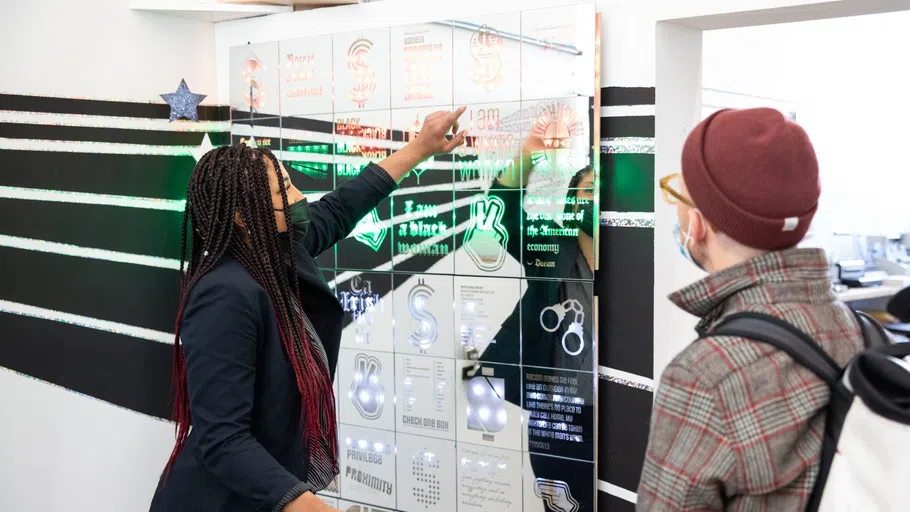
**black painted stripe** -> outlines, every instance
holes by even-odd
[[[634,492],[637,488],[641,473],[648,440],[650,416],[652,404],[652,394],[646,391],[611,382],[601,378],[598,399],[599,408],[598,459],[601,463],[598,466],[599,479]]]
[[[170,114],[170,107],[165,103],[149,103],[85,99],[7,94],[0,94],[0,110],[89,115],[140,118],[168,119]],[[227,106],[200,105],[197,110],[200,121],[216,121],[229,120]]]
[[[304,130],[327,134],[333,134],[334,122],[331,120],[324,120],[305,117],[281,117],[281,125],[283,129]],[[234,122],[246,124],[246,121],[239,120]]]
[[[653,326],[654,252],[654,230],[616,227],[600,227],[600,253],[601,263],[598,282],[598,295],[603,298],[598,305],[600,340],[607,340],[600,348],[600,365],[650,378],[653,376],[653,344],[654,330]]]
[[[655,116],[610,116],[610,117],[600,117],[601,129],[601,137],[611,138],[620,137],[640,137],[651,138],[655,137]]]
[[[617,106],[640,105],[655,105],[656,91],[655,87],[601,87],[601,106]]]
[[[129,129],[74,126],[8,123],[0,123],[0,138],[66,141],[101,142],[165,146],[197,146],[201,144],[205,133],[199,132],[161,131]],[[213,145],[227,144],[230,135],[226,132],[210,132],[209,136]]]
[[[168,199],[181,199],[185,198],[188,181],[196,162],[191,156],[129,155],[13,150],[2,150],[0,154],[0,185],[18,187]]]
[[[256,126],[277,127],[281,127],[282,122],[282,118],[275,116],[262,116],[249,119],[232,119],[232,125]]]
[[[279,117],[279,113],[272,112],[260,113],[251,112],[248,110],[241,110],[232,108],[229,110],[230,120],[233,121],[244,121],[252,119],[257,119],[275,118]]]
[[[0,345],[0,366],[133,410],[161,418],[169,418],[169,394],[171,378],[172,346],[160,343],[68,324],[12,314],[0,313],[0,332],[4,332],[3,341]]]
[[[654,194],[655,190],[655,160],[654,155],[646,154],[600,154],[601,168],[601,210],[606,211],[629,212],[654,212],[655,206]]]
[[[178,272],[174,270],[134,264],[121,263],[4,247],[0,247],[0,299],[58,311],[172,333],[179,300]]]
[[[101,205],[62,203],[39,201],[6,199],[0,202],[0,234],[108,250],[168,258],[179,258],[183,213],[179,211],[157,210]]]
[[[635,504],[629,502],[617,497],[602,491],[598,492],[598,512],[635,512]]]

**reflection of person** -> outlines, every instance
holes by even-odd
[[[377,165],[369,164],[357,177],[310,205],[292,184],[286,171],[270,151],[240,145],[213,149],[200,160],[189,181],[184,231],[190,219],[192,243],[186,274],[181,274],[181,306],[178,313],[174,376],[177,442],[152,501],[151,512],[212,511],[261,511],[298,512],[331,510],[312,494],[325,488],[338,473],[338,454],[332,381],[340,340],[342,311],[312,259],[347,236],[359,220],[392,192],[410,169],[433,154],[449,152],[463,142],[464,132],[448,140],[446,136],[463,109],[452,112],[437,112],[427,117],[420,137]]]
[[[495,340],[483,353],[481,360],[511,362],[517,357],[520,334],[524,337],[523,360],[526,365],[593,370],[593,365],[589,355],[593,324],[593,308],[590,283],[593,279],[594,255],[594,175],[590,166],[577,171],[569,183],[566,196],[572,200],[567,202],[562,213],[567,218],[562,227],[579,230],[577,237],[549,236],[524,237],[525,246],[532,244],[547,248],[547,254],[555,256],[555,267],[539,266],[533,263],[531,251],[522,251],[522,219],[525,215],[520,190],[526,186],[534,169],[530,155],[543,145],[540,139],[532,138],[527,141],[515,166],[516,172],[504,174],[493,182],[488,195],[501,199],[505,207],[502,223],[509,234],[506,250],[524,266],[525,276],[531,279],[518,307],[503,324]],[[548,333],[541,327],[541,312],[554,307],[559,308],[573,300],[558,326],[556,314],[544,313],[543,320],[549,329],[556,325],[554,332]],[[580,337],[571,334],[563,339],[577,313],[583,313],[584,350]],[[554,219],[535,220],[535,225],[559,228]],[[566,277],[554,275],[554,268],[561,272],[568,268],[568,279],[542,280],[536,278]]]
[[[696,329],[701,338],[688,345],[664,370],[653,409],[649,443],[638,493],[637,509],[642,511],[723,510],[787,511],[805,509],[818,475],[829,386],[782,351],[741,337],[708,335],[713,327],[729,315],[740,312],[765,313],[800,328],[842,368],[864,344],[860,328],[852,312],[831,295],[827,258],[822,250],[795,248],[807,231],[817,206],[820,193],[816,155],[805,131],[772,109],[723,110],[702,121],[690,134],[683,149],[681,180],[677,174],[660,181],[665,199],[676,206],[678,220],[673,236],[683,255],[710,275],[670,296],[670,301],[701,320]]]

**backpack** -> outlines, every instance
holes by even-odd
[[[862,312],[854,312],[862,330],[865,346],[843,369],[816,343],[806,334],[785,321],[766,314],[748,312],[729,315],[706,336],[737,336],[768,344],[787,353],[798,363],[810,370],[831,388],[831,398],[826,410],[826,421],[819,473],[806,510],[813,512],[866,512],[907,510],[910,505],[910,343],[892,344],[890,334],[875,320]]]

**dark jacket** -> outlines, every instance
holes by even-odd
[[[280,340],[272,305],[266,292],[235,259],[227,256],[192,289],[182,318],[181,333],[187,364],[187,377],[193,426],[186,444],[167,479],[160,482],[151,505],[151,512],[245,512],[278,510],[304,491],[309,449],[302,440],[300,400],[293,369]],[[324,344],[332,377],[336,366],[341,333],[342,309],[312,259],[346,237],[358,222],[397,187],[384,170],[372,163],[358,176],[310,205],[311,224],[305,237],[294,247],[303,307]]]
[[[510,234],[506,248],[508,253],[522,264],[527,282],[527,289],[512,314],[505,320],[496,336],[497,344],[490,344],[480,357],[481,361],[492,362],[517,363],[521,347],[522,364],[534,366],[553,367],[556,354],[561,348],[561,332],[543,333],[538,325],[540,311],[559,302],[565,279],[553,279],[549,269],[526,264],[522,259],[522,237],[516,235],[521,232],[523,209],[520,194],[517,189],[506,187],[495,181],[489,191],[489,195],[501,198],[505,206],[502,225]],[[559,248],[555,267],[561,269],[569,268],[576,263],[580,250],[577,238],[563,237],[552,237],[538,241],[543,244],[558,244]],[[586,332],[593,332],[593,311],[585,315],[584,327]],[[506,400],[520,406],[520,393],[507,393]],[[589,356],[579,363],[579,368],[592,368]]]

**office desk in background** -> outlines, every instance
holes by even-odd
[[[837,299],[843,302],[850,302],[863,301],[877,299],[888,299],[904,288],[904,286],[898,286],[887,284],[860,288],[850,288],[841,292],[835,292]]]

